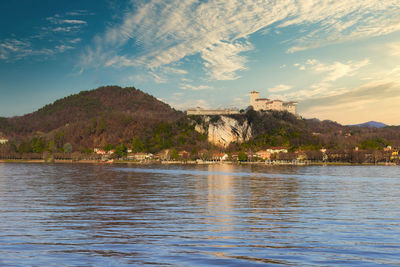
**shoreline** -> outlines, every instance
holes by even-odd
[[[215,165],[219,164],[242,165],[251,165],[274,166],[400,166],[397,164],[392,162],[370,163],[361,163],[339,162],[295,162],[297,163],[289,162],[243,162],[221,161],[141,161],[143,162],[135,161],[123,161],[118,160],[110,162],[108,160],[107,162],[96,160],[81,160],[77,161],[69,160],[56,160],[52,161],[40,160],[9,159],[1,159],[0,163],[32,163],[55,164],[69,163],[72,164],[105,164],[109,165],[111,164],[146,165]]]

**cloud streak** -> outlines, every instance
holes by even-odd
[[[77,34],[81,32],[82,28],[87,26],[87,22],[81,19],[70,19],[62,15],[57,14],[46,18],[47,24],[39,28],[40,30],[34,34],[23,38],[6,38],[0,41],[0,60],[4,60],[10,62],[19,60],[30,57],[47,57],[62,53],[76,48],[77,44],[81,42],[81,38],[77,37]],[[82,10],[75,12],[68,12],[66,13],[75,16],[81,16],[88,15],[87,11]]]
[[[268,89],[268,92],[274,93],[279,92],[287,91],[292,89],[293,87],[289,85],[281,84],[280,84],[276,86]]]
[[[377,0],[351,0],[344,2],[323,0],[305,1],[285,0],[273,2],[269,1],[235,0],[224,1],[214,0],[202,2],[192,0],[186,1],[164,1],[154,0],[149,2],[143,1],[141,5],[137,6],[138,1],[132,1],[133,5],[131,11],[126,13],[121,24],[107,28],[104,34],[96,37],[94,47],[89,48],[92,52],[107,53],[119,47],[140,47],[142,51],[133,57],[127,52],[123,55],[110,53],[112,57],[128,58],[137,66],[143,66],[152,70],[162,66],[177,62],[188,56],[198,55],[203,62],[204,69],[209,78],[217,80],[232,80],[240,77],[239,72],[247,69],[247,59],[245,53],[254,49],[253,44],[249,41],[249,37],[256,32],[261,31],[268,35],[270,29],[280,30],[290,27],[312,26],[300,31],[296,39],[286,40],[291,46],[288,50],[290,53],[338,42],[391,33],[400,29],[400,8],[397,0],[375,1]],[[93,65],[105,64],[101,62]]]
[[[305,71],[315,75],[319,75],[319,78],[315,78],[315,82],[309,86],[309,89],[296,90],[291,92],[279,94],[282,92],[289,90],[285,85],[281,85],[271,89],[268,91],[278,93],[270,96],[273,98],[292,100],[300,100],[313,99],[323,97],[335,96],[352,90],[352,87],[338,87],[335,85],[338,80],[350,77],[357,75],[360,69],[370,64],[370,60],[366,59],[359,61],[351,61],[342,62],[336,61],[332,63],[324,63],[315,59],[310,59],[302,64],[297,63],[293,65],[301,71]]]
[[[400,99],[400,64],[391,69],[375,73],[371,75],[371,81],[366,82],[358,86],[350,87],[346,89],[338,90],[330,95],[318,95],[312,98],[305,99],[300,106],[302,114],[309,117],[317,117],[327,119],[334,119],[339,120],[345,123],[354,123],[367,120],[390,121],[400,123],[398,116],[399,109],[397,104]]]
[[[63,53],[68,50],[74,49],[76,47],[66,44],[62,44],[56,45],[51,48],[35,48],[30,41],[24,40],[10,39],[6,39],[0,42],[0,60],[9,61],[7,62],[19,60],[27,57],[31,57],[50,56],[54,55],[58,53]]]
[[[189,84],[181,84],[180,88],[183,90],[191,90],[196,91],[205,90],[209,90],[213,89],[213,87],[206,85],[200,85],[196,86]]]

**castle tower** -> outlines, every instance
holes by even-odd
[[[256,99],[260,98],[259,97],[259,92],[253,91],[251,92],[250,93],[250,105],[253,106],[254,109],[256,109]]]

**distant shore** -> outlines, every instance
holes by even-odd
[[[205,165],[220,164],[243,165],[253,165],[276,166],[323,166],[325,165],[342,166],[398,166],[398,164],[392,162],[366,163],[335,162],[314,162],[310,161],[300,162],[284,162],[280,161],[272,162],[250,162],[214,161],[131,161],[115,160],[111,162],[110,161],[90,160],[81,160],[77,161],[69,160],[56,160],[52,161],[38,160],[10,159],[2,159],[0,163],[40,163],[57,164],[61,163],[84,164],[116,164],[149,165]]]

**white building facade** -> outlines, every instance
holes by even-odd
[[[251,92],[250,93],[250,104],[253,108],[253,109],[257,111],[262,110],[272,110],[283,111],[287,111],[293,114],[296,114],[297,110],[297,102],[292,101],[288,102],[284,102],[280,100],[271,100],[267,98],[259,98],[259,92],[253,91]]]
[[[8,139],[4,138],[0,138],[0,144],[6,144],[8,141]]]

